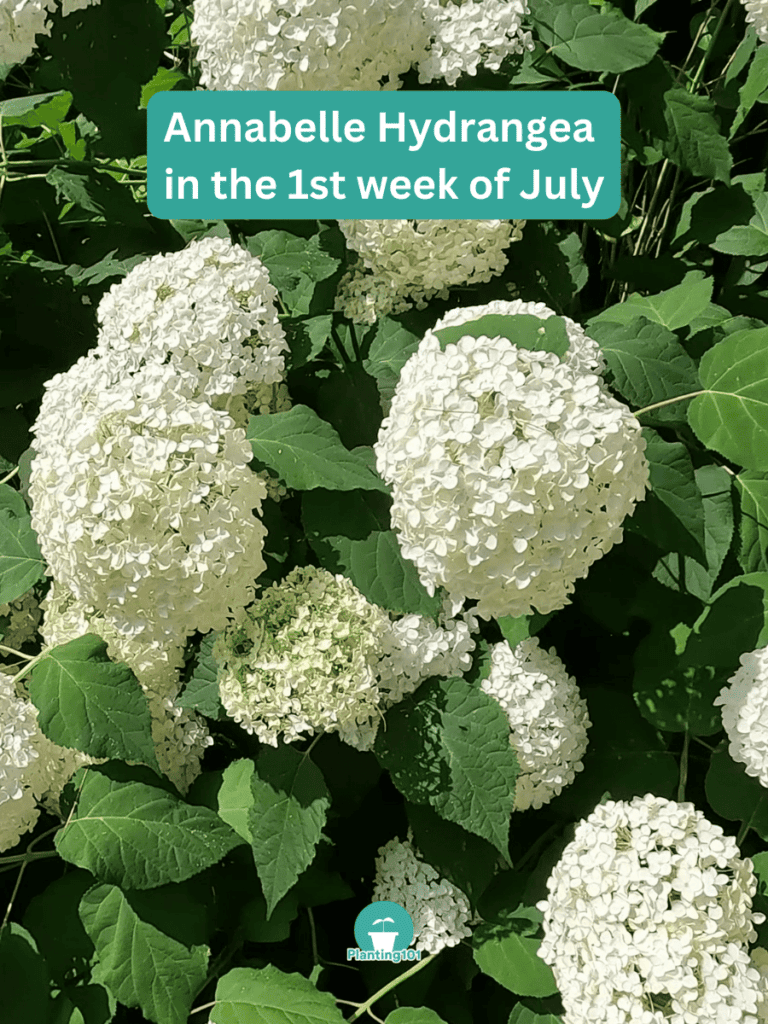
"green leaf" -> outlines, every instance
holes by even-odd
[[[360,456],[344,447],[337,432],[311,409],[300,404],[287,411],[265,416],[251,416],[246,435],[251,444],[256,459],[279,475],[286,486],[295,490],[303,491],[319,488],[348,491],[358,489],[388,491],[386,484],[363,462]]]
[[[267,915],[267,905],[264,896],[260,894],[246,904],[242,911],[240,920],[244,936],[248,941],[263,943],[282,942],[290,936],[291,925],[298,915],[298,901],[294,891],[290,891],[274,908],[271,915]]]
[[[455,344],[463,337],[467,336],[475,338],[486,337],[492,338],[499,337],[507,338],[515,346],[529,350],[552,352],[561,357],[568,351],[569,343],[564,320],[560,317],[552,316],[544,320],[536,316],[525,314],[514,315],[494,314],[487,314],[473,321],[460,325],[442,328],[433,332],[439,337],[442,351],[449,344]]]
[[[683,660],[684,666],[693,665],[724,667],[732,672],[739,666],[739,658],[742,653],[755,650],[768,644],[768,573],[755,572],[730,580],[712,596],[710,605],[706,608],[694,625],[694,632],[688,642]]]
[[[768,573],[768,477],[762,473],[744,471],[734,479],[739,493],[741,506],[739,563],[745,573]]]
[[[55,189],[59,200],[71,202],[85,211],[95,214],[110,223],[123,224],[133,228],[144,229],[147,225],[142,209],[134,199],[128,186],[117,182],[108,172],[100,172],[72,161],[65,166],[56,166],[48,172],[46,179]]]
[[[692,400],[688,414],[689,424],[701,442],[746,469],[762,471],[768,470],[768,328],[739,331],[726,337],[702,355],[699,370],[701,381],[707,393]]]
[[[254,804],[254,796],[251,786],[256,766],[251,759],[240,759],[230,763],[224,771],[221,785],[218,791],[218,815],[243,839],[251,845],[253,838],[249,822],[250,812]]]
[[[299,974],[286,974],[270,964],[262,970],[250,968],[235,968],[222,977],[217,984],[214,1007],[209,1011],[212,1024],[343,1024],[344,1020],[331,993],[318,991],[308,979]]]
[[[623,323],[596,322],[590,329],[590,336],[601,346],[608,371],[607,380],[631,406],[637,409],[699,390],[700,384],[695,363],[671,331],[642,315]],[[686,423],[686,403],[676,403],[653,412],[664,422]]]
[[[30,698],[39,711],[38,720],[41,729],[46,736],[61,746],[80,750],[96,758],[116,758],[143,763],[159,770],[152,736],[151,717],[146,698],[134,674],[126,664],[112,662],[106,654],[107,644],[98,637],[90,634],[46,651],[42,659],[32,670],[29,686]]]
[[[259,257],[267,268],[271,283],[277,288],[281,298],[293,316],[309,315],[311,302],[316,284],[330,277],[339,265],[340,261],[331,256],[321,248],[319,233],[308,239],[278,230],[262,231],[245,240],[246,247],[251,254]]]
[[[325,346],[330,336],[333,319],[332,314],[324,314],[300,320],[290,321],[283,325],[288,327],[287,334],[289,344],[291,351],[291,365],[294,369],[303,366],[317,357]]]
[[[46,963],[38,951],[36,943],[30,934],[19,924],[9,920],[0,934],[0,974],[5,980],[3,987],[3,1014],[6,1021],[22,1024],[49,1024],[51,1011],[48,970]],[[11,978],[17,983],[12,985]]]
[[[670,136],[663,144],[665,155],[676,165],[696,176],[728,182],[733,162],[726,138],[721,134],[714,102],[707,97],[691,93],[682,87],[673,87],[664,93],[664,116]]]
[[[710,243],[711,247],[717,251],[731,255],[750,256],[763,256],[768,255],[768,193],[762,193],[754,199],[754,208],[755,212],[748,224],[736,225],[718,235],[714,242]]]
[[[387,412],[403,366],[418,348],[421,339],[397,320],[384,317],[377,322],[374,335],[370,345],[367,358],[363,360],[363,367],[376,380],[382,402],[382,408]]]
[[[14,126],[30,128],[44,126],[55,132],[66,117],[72,103],[72,93],[63,90],[30,96],[22,96],[0,101],[0,118],[5,129]]]
[[[764,98],[768,85],[768,50],[765,46],[761,45],[756,49],[745,81],[739,92],[740,101],[738,109],[730,130],[729,136],[731,140],[756,102]],[[754,28],[750,31],[754,32]]]
[[[725,468],[716,466],[703,466],[695,471],[696,483],[702,497],[704,517],[706,568],[695,560],[680,553],[667,554],[658,562],[653,574],[656,579],[675,590],[688,593],[705,602],[709,601],[732,540],[733,532],[732,478]]]
[[[415,698],[409,698],[392,708],[387,715],[387,729],[379,730],[374,749],[384,767],[388,769],[397,788],[413,803],[430,803],[441,816],[488,841],[506,858],[508,854],[509,822],[513,805],[518,764],[510,742],[509,721],[499,704],[481,690],[459,678],[427,680],[418,690]]]
[[[86,974],[93,956],[93,944],[84,930],[78,915],[78,907],[82,896],[94,885],[94,878],[89,872],[74,869],[56,879],[31,899],[24,915],[23,924],[34,937],[40,951],[44,956],[53,981],[60,987],[64,987],[67,977]],[[56,928],[51,928],[51,921],[56,921]]]
[[[652,296],[630,295],[625,302],[610,307],[588,321],[588,325],[605,322],[627,324],[640,315],[673,331],[688,325],[708,307],[711,301],[714,284],[713,277],[706,277],[702,271],[689,271],[680,284]]]
[[[151,784],[152,773],[113,763],[91,767],[75,776],[84,778],[75,810],[67,825],[54,838],[56,849],[65,860],[90,871],[100,880],[126,888],[147,889],[184,880],[217,863],[242,840],[213,812],[204,807],[188,805],[164,788]]]
[[[45,565],[31,521],[29,511],[20,493],[7,484],[0,484],[0,604],[10,603],[20,597],[45,575]]]
[[[681,443],[664,441],[656,431],[644,427],[643,436],[646,441],[646,457],[649,464],[650,485],[653,496],[665,507],[661,510],[647,502],[638,507],[634,522],[644,523],[649,510],[655,512],[662,525],[662,536],[668,535],[671,550],[681,550],[706,565],[703,499],[696,482],[692,461],[687,448]],[[669,530],[670,522],[669,515],[674,519],[674,534]]]
[[[647,64],[657,52],[665,34],[656,32],[645,26],[630,21],[616,8],[606,5],[599,10],[587,3],[561,3],[551,0],[545,3],[538,0],[530,5],[535,19],[552,31],[538,34],[546,45],[552,45],[552,52],[570,66],[586,71],[621,73]]]
[[[532,908],[520,908],[505,914],[505,924],[489,923],[481,924],[474,932],[472,940],[474,959],[483,972],[491,977],[501,985],[517,995],[545,997],[558,992],[552,969],[536,954],[542,939],[527,936],[509,928],[515,917],[525,918]]]
[[[174,700],[178,706],[194,710],[207,717],[216,720],[227,718],[221,703],[218,684],[218,665],[213,655],[213,647],[218,637],[218,631],[207,635],[201,643],[192,674],[180,696]]]
[[[445,1024],[444,1020],[434,1010],[424,1007],[400,1007],[387,1015],[384,1024]]]
[[[764,840],[768,840],[768,789],[762,786],[757,778],[747,775],[744,765],[733,760],[725,747],[726,740],[721,747],[712,754],[705,782],[705,789],[708,802],[716,814],[728,820],[741,820],[755,830]]]
[[[275,749],[266,746],[260,751],[256,765],[256,772],[251,781],[253,804],[248,815],[254,859],[267,903],[267,917],[312,861],[325,824],[331,800],[321,772],[308,757],[285,744]]]
[[[553,1014],[538,1014],[528,1008],[519,1002],[513,1009],[508,1020],[508,1024],[562,1024],[561,1019]],[[638,6],[643,3],[647,6],[656,0],[638,0]]]
[[[194,999],[204,983],[207,971],[208,949],[204,945],[188,946],[168,935],[140,917],[133,908],[126,895],[115,885],[103,884],[92,887],[81,900],[79,913],[84,927],[96,948],[97,962],[92,974],[93,980],[103,984],[119,1002],[128,1007],[138,1007],[147,1019],[158,1024],[185,1024]]]
[[[152,96],[159,92],[172,91],[180,82],[187,81],[186,76],[181,71],[160,66],[153,76],[142,88],[141,92],[140,107],[146,108]]]

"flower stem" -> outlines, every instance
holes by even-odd
[[[681,756],[679,782],[677,798],[678,803],[685,801],[685,788],[687,779],[688,767],[688,758],[690,739],[690,735],[687,728],[684,735],[684,741]]]
[[[635,412],[634,415],[637,417],[652,410],[706,394],[711,393],[706,389],[695,392],[686,394],[658,402],[645,407]]]
[[[364,1013],[377,1001],[408,978],[420,970],[427,964],[434,960],[438,954],[431,954],[424,958],[406,971],[401,974],[379,990],[365,1002],[359,1006],[359,1008],[350,1019],[350,1023],[356,1020]]]

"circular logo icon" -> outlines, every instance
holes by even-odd
[[[414,932],[412,918],[403,907],[391,901],[379,901],[366,906],[357,916],[354,927],[355,938],[359,949],[366,951],[398,952],[405,950],[413,940]]]

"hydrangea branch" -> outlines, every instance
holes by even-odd
[[[357,1020],[363,1013],[367,1012],[370,1007],[385,995],[404,981],[419,971],[434,959],[439,954],[432,954],[425,957],[380,989],[364,1003],[360,1004],[359,1009],[350,1017],[350,1022]]]

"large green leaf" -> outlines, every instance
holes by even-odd
[[[387,713],[387,728],[378,731],[375,752],[401,792],[414,803],[430,803],[442,817],[487,840],[506,858],[508,854],[509,821],[514,799],[518,762],[510,743],[509,721],[498,703],[478,688],[459,678],[446,680],[434,679],[422,684],[415,696],[400,703]]]
[[[762,193],[754,199],[754,214],[748,223],[735,225],[719,235],[710,245],[716,251],[732,255],[747,256],[763,256],[768,255],[768,193]]]
[[[90,871],[100,880],[126,888],[147,889],[189,878],[220,860],[242,840],[216,814],[205,807],[188,805],[168,790],[152,783],[152,773],[113,762],[83,770],[74,779],[83,779],[78,801],[71,818],[54,840],[58,852],[67,861]]]
[[[94,948],[78,916],[78,909],[81,898],[94,885],[94,879],[90,872],[74,869],[60,876],[32,898],[24,914],[23,924],[33,935],[46,962],[52,978],[59,987],[63,987],[67,977],[86,974],[93,956]],[[56,921],[56,928],[51,928],[51,921]]]
[[[741,506],[739,563],[745,573],[759,572],[764,573],[768,572],[768,476],[763,473],[744,471],[735,478]]]
[[[45,736],[61,746],[80,750],[96,758],[116,758],[144,763],[158,770],[151,728],[151,717],[146,698],[134,674],[126,664],[112,662],[106,654],[107,644],[97,636],[90,634],[45,651],[41,661],[32,669],[28,695],[39,711],[38,722]]]
[[[20,96],[0,101],[0,117],[4,128],[19,126],[30,128],[45,126],[55,131],[66,116],[72,103],[72,93],[61,90],[55,92],[26,96]]]
[[[20,597],[45,575],[45,565],[34,530],[31,525],[29,511],[20,493],[5,483],[0,488],[0,604],[8,603]]]
[[[276,472],[287,486],[295,490],[303,491],[319,488],[347,491],[356,489],[388,491],[387,486],[368,465],[359,453],[345,448],[334,428],[307,406],[295,405],[291,410],[266,416],[252,416],[248,425],[247,436],[257,460]]]
[[[591,4],[575,2],[562,3],[557,0],[531,0],[530,9],[539,30],[539,38],[551,48],[555,55],[569,65],[585,71],[620,73],[645,65],[653,58],[664,38],[664,34],[628,20],[617,7],[605,6],[599,9]]]
[[[278,230],[269,230],[261,232],[246,239],[246,246],[249,252],[259,257],[267,268],[271,282],[277,289],[289,312],[296,316],[308,315],[316,284],[331,276],[339,265],[339,261],[323,250],[320,245],[320,236],[316,234],[309,239]]]
[[[116,885],[102,884],[93,887],[81,899],[79,912],[83,925],[96,949],[97,962],[92,975],[94,981],[101,983],[126,1007],[138,1007],[147,1019],[158,1024],[186,1024],[194,998],[203,985],[207,972],[208,948],[202,945],[186,945],[139,917],[124,893]]]
[[[253,803],[248,813],[248,824],[251,834],[254,859],[267,903],[267,917],[314,858],[316,847],[321,838],[331,800],[321,772],[308,756],[287,745],[281,745],[276,749],[266,746],[260,751],[256,764],[256,771],[251,780]]]
[[[538,1014],[519,1002],[513,1009],[508,1020],[507,1024],[561,1024],[561,1019],[553,1014]],[[645,0],[646,7],[655,0]],[[638,5],[644,1],[638,0]]]
[[[550,352],[562,357],[568,349],[569,341],[564,320],[560,317],[553,316],[543,320],[536,316],[528,314],[507,315],[501,314],[486,314],[472,321],[458,325],[445,327],[434,331],[443,350],[450,344],[455,344],[465,336],[476,338],[485,337],[491,338],[504,337],[517,347],[529,350]]]
[[[742,576],[738,576],[722,586],[712,597],[709,605],[695,623],[694,631],[688,641],[683,659],[684,666],[715,666],[735,671],[742,653],[768,645],[768,573],[755,572]]]
[[[251,785],[256,766],[251,759],[240,759],[230,763],[224,771],[222,781],[217,794],[219,816],[234,829],[237,834],[248,843],[252,843],[252,835],[249,823],[250,812],[254,804],[254,797]]]
[[[688,413],[689,423],[701,442],[746,469],[762,471],[768,470],[768,328],[739,331],[726,337],[702,356],[699,372],[706,393],[692,400]]]
[[[483,923],[474,933],[472,942],[474,959],[483,972],[491,977],[501,985],[518,995],[527,996],[546,997],[558,991],[552,970],[536,953],[542,941],[530,935],[530,922],[542,916],[536,908],[521,908],[504,913],[504,923]]]
[[[418,347],[421,339],[398,321],[384,316],[377,322],[375,332],[369,348],[368,354],[363,363],[365,370],[376,379],[383,407],[387,412],[403,366]]]
[[[174,701],[178,706],[195,710],[209,718],[216,719],[226,718],[226,714],[221,703],[218,684],[218,665],[213,655],[212,651],[219,632],[212,632],[204,638],[199,649],[192,674],[180,696]]]
[[[673,87],[664,93],[664,114],[669,134],[663,148],[666,156],[676,165],[696,176],[728,182],[733,162],[726,138],[721,134],[714,101],[707,97],[689,92],[684,87]]]
[[[730,129],[730,139],[733,137],[756,102],[765,101],[768,88],[768,49],[760,44],[756,49],[745,81],[739,92],[739,107]]]
[[[4,980],[3,991],[3,1019],[14,1024],[51,1024],[51,1007],[47,964],[39,952],[33,937],[19,924],[9,921],[0,932],[0,973]]]
[[[706,796],[711,807],[718,815],[729,820],[741,820],[755,830],[764,840],[768,840],[768,790],[760,784],[757,778],[747,775],[744,765],[733,760],[728,751],[725,743],[712,755],[705,781]]]
[[[646,296],[631,294],[625,302],[610,307],[587,322],[589,326],[602,322],[626,324],[640,316],[659,324],[671,331],[687,326],[707,309],[711,302],[714,284],[713,278],[705,276],[702,271],[689,271],[680,284],[654,295]]]
[[[607,380],[631,406],[638,409],[699,390],[700,386],[696,365],[672,332],[641,315],[626,322],[614,323],[599,321],[589,328],[591,337],[599,343],[604,355],[608,371]],[[656,418],[665,422],[686,423],[687,404],[680,402],[654,411]]]
[[[265,969],[237,968],[230,971],[219,980],[216,991],[216,1002],[209,1012],[212,1024],[343,1024],[344,1020],[330,992],[318,991],[311,981],[299,974],[286,974],[270,963]]]

